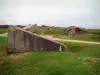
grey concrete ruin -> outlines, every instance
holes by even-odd
[[[9,54],[10,53],[16,53],[21,52],[36,51],[67,51],[67,47],[61,44],[51,40],[49,40],[38,35],[34,33],[30,32],[18,27],[13,26],[9,26],[8,35],[8,50],[7,48]]]
[[[35,33],[37,29],[37,24],[32,24],[34,25],[27,26],[22,29],[24,29],[33,33]]]
[[[85,29],[83,28],[78,27],[74,26],[71,26],[69,27],[64,30],[65,34],[69,36],[73,36],[77,34],[80,34],[80,32],[85,32]]]

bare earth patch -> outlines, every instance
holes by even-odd
[[[9,34],[7,33],[3,33],[5,34],[0,34],[0,36],[3,36],[5,37]]]
[[[18,59],[24,57],[26,55],[30,54],[30,52],[27,52],[25,53],[13,54],[10,55],[9,58],[14,59]]]

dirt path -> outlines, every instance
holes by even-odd
[[[100,42],[93,42],[87,41],[75,40],[63,39],[55,38],[51,35],[41,35],[42,37],[47,38],[52,40],[61,41],[74,42],[82,43],[93,44],[100,44]]]
[[[85,41],[77,40],[73,40],[61,39],[56,38],[54,39],[58,41],[62,41],[73,42],[83,43],[92,44],[100,44],[100,42],[95,42]]]
[[[9,34],[7,33],[3,33],[5,34],[0,34],[0,36],[3,36],[5,37]]]

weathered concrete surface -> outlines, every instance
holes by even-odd
[[[67,49],[67,47],[61,44],[50,40],[39,36],[39,35],[33,33],[20,28],[19,27],[9,26],[8,35],[8,53],[24,52],[29,51],[66,51]]]
[[[33,24],[32,26],[27,26],[22,29],[24,29],[29,31],[35,33],[37,29],[37,24]]]
[[[69,27],[64,30],[65,34],[67,34],[69,36],[75,36],[73,35],[79,34],[83,32],[83,33],[87,31],[83,28],[74,26],[71,26]]]

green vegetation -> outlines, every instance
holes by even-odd
[[[100,42],[100,38],[99,40],[100,36],[100,29],[88,29],[88,32],[87,33],[74,36],[66,36],[64,33],[64,28],[57,27],[56,26],[54,30],[48,30],[48,28],[44,27],[42,27],[38,29],[36,33],[38,34],[42,34],[43,32],[43,35],[52,35],[59,38],[63,39],[67,39],[78,40],[89,41],[93,41]]]
[[[34,75],[85,75],[83,74],[88,75],[100,75],[100,63],[98,59],[100,58],[100,46],[98,45],[94,45],[84,44],[76,43],[60,42],[68,46],[69,50],[68,52],[30,52],[27,54],[26,55],[22,54],[13,54],[11,58],[11,55],[7,57],[3,57],[4,62],[0,67],[1,71],[0,69],[0,75],[31,75],[29,74]],[[0,37],[1,38],[0,41],[6,45],[6,42],[7,38]],[[3,52],[1,49],[3,47],[0,47],[0,51]],[[96,61],[93,61],[94,60]]]
[[[0,37],[0,75],[32,75],[100,75],[100,45],[93,45],[87,44],[75,43],[63,42],[59,41],[67,46],[68,46],[68,52],[30,52],[25,54],[21,53],[22,54],[17,54],[7,55],[7,51],[6,53],[7,47],[7,37]],[[51,30],[48,31],[50,32],[46,32],[45,30],[44,34],[52,34],[52,33],[55,35],[57,33],[62,36],[64,36],[65,35],[61,32],[60,31],[59,27],[57,31],[59,31],[59,34],[58,32],[53,33],[53,31]],[[97,31],[90,30],[92,31],[89,31],[93,33],[94,36],[95,35],[99,35],[99,30]],[[41,28],[41,33],[39,29],[38,34],[41,34],[42,30]],[[83,36],[81,35],[76,35],[79,36]],[[88,38],[84,39],[87,40],[87,39]],[[95,39],[90,39],[93,40]],[[96,32],[94,33],[92,32]],[[84,35],[86,35],[85,33]]]
[[[7,55],[7,50],[6,52],[7,48],[7,37],[0,37],[0,71],[0,75],[4,75],[5,74],[1,74],[2,72],[3,67],[6,67],[2,65],[5,64],[5,60],[4,60]],[[7,57],[7,59],[8,59],[8,58]]]
[[[88,34],[82,34],[74,36],[68,37],[66,38],[69,39],[80,40],[89,41],[93,41],[100,42],[100,30],[98,29],[99,30],[95,29],[89,29],[87,33]]]
[[[0,34],[7,33],[8,32],[8,28],[0,28]]]
[[[90,33],[100,35],[100,29],[88,29],[88,33]]]
[[[89,41],[93,41],[100,42],[100,35],[92,34],[81,34],[79,35],[67,37],[67,39],[80,40]]]
[[[0,54],[4,55],[8,54],[6,53],[7,45],[7,37],[0,37]]]
[[[46,27],[42,27],[38,28],[38,29],[36,33],[38,34],[42,34],[46,35],[44,34],[49,35],[64,35],[64,28],[56,27],[55,26],[54,30],[48,30],[48,28]]]
[[[100,36],[100,29],[88,29],[88,32],[86,34],[82,34],[74,36],[66,36],[64,33],[64,28],[57,27],[56,26],[54,30],[47,30],[49,29],[45,27],[42,27],[38,28],[38,29],[36,33],[39,34],[48,35],[52,35],[59,38],[63,39],[67,39],[78,40],[91,41],[93,41],[100,42],[100,38],[99,40]],[[8,29],[6,28],[0,28],[0,34],[7,33],[8,31]]]

